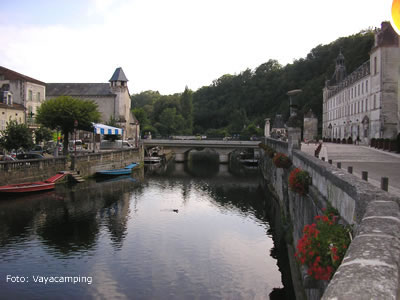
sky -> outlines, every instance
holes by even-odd
[[[338,38],[355,34],[364,29],[380,27],[381,21],[390,21],[392,0],[227,0],[0,0],[0,65],[44,82],[108,82],[117,67],[122,67],[129,81],[128,85],[131,95],[147,90],[154,90],[164,94],[183,92],[186,86],[193,90],[209,85],[224,74],[237,74],[249,68],[253,70],[270,59],[277,59],[282,66],[305,57],[311,49],[321,44],[328,44]]]

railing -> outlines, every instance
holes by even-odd
[[[0,162],[0,171],[5,172],[9,172],[17,170],[21,170],[34,169],[41,170],[45,168],[50,166],[55,167],[59,166],[60,167],[65,166],[67,161],[67,158],[63,156],[64,157],[52,158],[36,159],[20,160],[12,161]]]

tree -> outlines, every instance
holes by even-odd
[[[69,134],[74,132],[75,126],[74,128],[75,119],[78,123],[77,129],[92,131],[93,127],[92,122],[99,122],[100,118],[100,114],[97,108],[97,104],[90,100],[84,100],[78,99],[68,96],[61,96],[56,98],[45,101],[38,109],[36,118],[37,122],[53,130],[59,128],[64,136],[63,145],[64,143],[64,154],[68,153]]]
[[[182,115],[184,117],[185,121],[185,128],[184,133],[189,135],[193,133],[193,109],[192,96],[193,92],[186,86],[180,100]]]
[[[36,144],[47,141],[52,140],[53,136],[53,134],[51,130],[49,128],[41,126],[41,127],[36,130],[35,131],[35,140]]]
[[[25,124],[18,124],[18,122],[14,120],[10,120],[7,124],[6,130],[2,131],[2,136],[0,139],[0,143],[6,150],[10,151],[13,149],[17,150],[21,148],[25,150],[29,150],[33,145],[32,137],[31,133],[28,128]]]

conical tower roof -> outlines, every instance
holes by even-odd
[[[109,81],[111,82],[116,81],[118,81],[127,82],[128,80],[125,75],[121,67],[117,68]]]

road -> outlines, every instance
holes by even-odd
[[[381,177],[389,177],[389,192],[400,197],[400,154],[371,148],[367,146],[355,145],[349,145],[329,143],[324,143],[320,153],[320,158],[325,157],[326,161],[331,160],[333,161],[333,165],[336,166],[338,161],[342,163],[342,169],[347,170],[347,166],[352,166],[354,175],[360,178],[362,171],[368,171],[368,181],[372,184],[380,188]],[[302,143],[302,151],[314,155],[314,151],[317,146],[313,144],[307,145]]]

